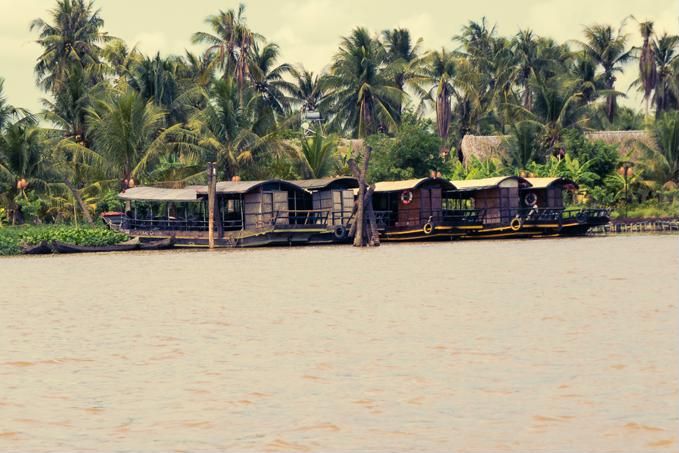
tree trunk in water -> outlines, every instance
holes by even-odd
[[[353,245],[357,247],[372,246],[379,246],[379,235],[377,229],[376,220],[372,205],[372,195],[374,190],[374,186],[368,187],[366,183],[366,177],[372,149],[368,146],[365,147],[363,166],[360,170],[354,158],[349,160],[349,166],[354,176],[359,182],[359,191],[357,203],[355,207],[356,216],[354,224],[351,229],[354,234],[354,240]]]
[[[64,184],[68,187],[81,210],[83,214],[84,219],[86,220],[88,224],[93,225],[94,222],[89,211],[76,187],[68,180],[66,179]]]

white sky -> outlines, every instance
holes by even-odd
[[[468,20],[478,20],[485,15],[490,24],[496,23],[499,34],[512,35],[520,28],[531,27],[537,34],[550,36],[559,41],[579,39],[584,25],[601,22],[617,25],[630,13],[640,20],[654,20],[658,32],[679,33],[679,0],[407,0],[250,0],[246,2],[248,22],[251,28],[280,45],[283,61],[303,64],[308,70],[319,71],[329,63],[338,46],[340,37],[347,34],[356,26],[365,26],[375,33],[387,28],[407,26],[414,37],[423,37],[423,48],[456,47],[451,39]],[[205,17],[222,9],[235,8],[239,2],[228,0],[97,0],[108,32],[127,41],[131,45],[136,43],[145,53],[183,53],[184,49],[199,50],[189,43],[193,31],[206,30]],[[48,18],[47,10],[54,6],[55,0],[0,0],[0,77],[6,78],[5,91],[11,103],[37,111],[42,93],[35,87],[33,67],[41,49],[33,42],[37,35],[29,31],[29,22],[36,17]],[[632,64],[619,80],[617,88],[624,92],[636,75],[636,65]],[[640,41],[637,24],[630,19],[626,27],[631,44],[638,45]],[[640,106],[637,94],[627,104],[635,107]]]

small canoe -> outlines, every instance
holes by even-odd
[[[173,247],[175,242],[175,237],[167,237],[169,238],[160,239],[155,241],[143,242],[139,245],[141,250],[159,250],[168,249]]]
[[[110,252],[129,251],[139,249],[139,243],[127,244],[118,244],[102,246],[82,246],[63,243],[59,241],[52,241],[51,246],[55,253],[81,253],[104,252]]]
[[[38,245],[26,246],[22,248],[22,253],[25,254],[35,255],[38,254],[48,254],[53,252],[49,245],[47,241],[41,241]]]

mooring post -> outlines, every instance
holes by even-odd
[[[214,249],[214,213],[215,209],[216,187],[216,170],[214,162],[209,162],[207,171],[208,175],[208,240],[210,249]]]

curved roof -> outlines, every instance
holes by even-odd
[[[217,182],[216,187],[216,194],[242,194],[247,193],[259,188],[261,186],[267,184],[280,184],[290,189],[303,191],[304,189],[293,182],[277,179],[270,180],[248,181],[227,181]],[[207,186],[203,186],[199,191],[198,189],[198,194],[202,195],[206,195],[208,192]]]
[[[567,178],[557,177],[542,177],[540,178],[524,178],[529,182],[530,186],[528,189],[532,188],[537,189],[545,189],[550,187],[554,185],[573,185],[576,189],[579,186],[572,180]]]
[[[442,184],[447,189],[452,190],[456,188],[454,184],[447,180],[442,178],[437,178],[425,177],[427,178],[414,179],[399,181],[384,181],[375,183],[375,193],[382,192],[382,193],[409,190],[415,189],[428,182],[437,182]]]
[[[524,178],[517,176],[500,176],[502,177],[497,177],[478,179],[470,179],[466,180],[452,181],[453,184],[457,189],[462,191],[467,190],[477,190],[490,189],[498,187],[506,180],[514,179],[521,185],[522,183],[529,185],[528,181]]]
[[[308,190],[318,190],[325,189],[332,185],[340,185],[344,188],[350,189],[358,187],[358,180],[353,177],[345,176],[347,177],[333,177],[313,179],[300,180],[288,181],[291,183]]]
[[[123,200],[156,201],[160,202],[165,201],[186,202],[197,201],[197,194],[199,190],[203,188],[207,189],[206,186],[188,186],[183,188],[177,189],[142,186],[130,188],[119,194],[119,198]]]

